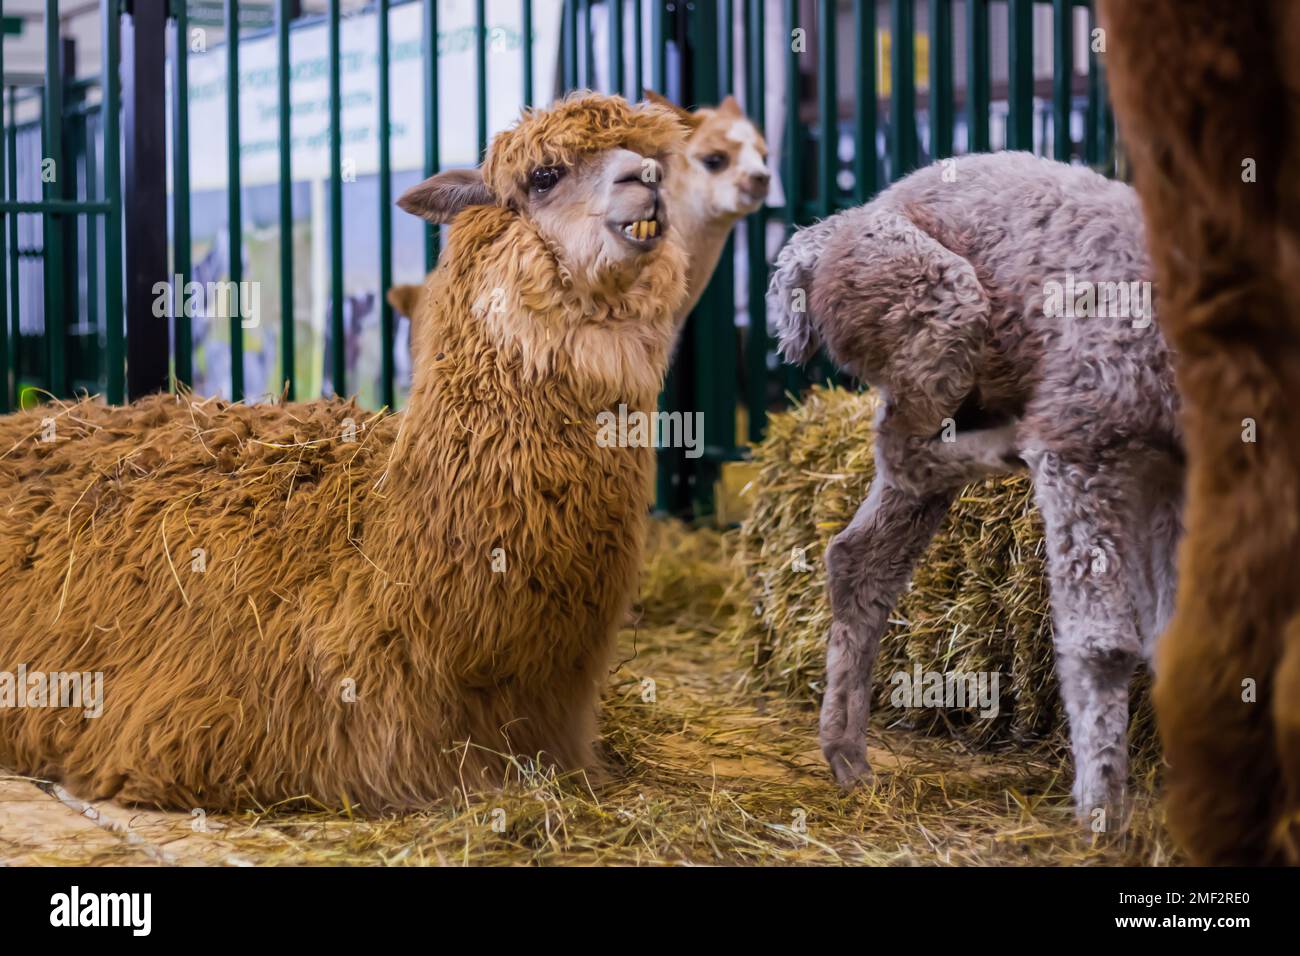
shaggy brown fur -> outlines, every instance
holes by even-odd
[[[1214,0],[1111,0],[1103,6],[1115,100],[1146,212],[1162,298],[1160,320],[1177,354],[1190,475],[1176,615],[1157,652],[1155,696],[1159,728],[1169,763],[1169,825],[1196,861],[1208,864],[1300,862],[1300,437],[1295,401],[1300,384],[1300,180],[1300,5],[1291,0],[1268,0],[1245,10]],[[1242,163],[1253,161],[1258,181],[1246,181]],[[1257,701],[1242,685],[1257,683]],[[1244,440],[1253,421],[1257,440]]]
[[[406,412],[372,419],[343,401],[250,407],[161,395],[122,409],[90,403],[0,417],[0,671],[103,671],[103,716],[52,708],[0,709],[0,766],[62,781],[78,796],[182,807],[228,808],[301,798],[373,812],[422,806],[460,787],[476,789],[502,782],[508,753],[574,767],[591,763],[597,692],[607,676],[609,644],[634,590],[652,460],[650,448],[601,448],[595,416],[623,401],[632,409],[653,410],[672,335],[672,309],[684,293],[684,255],[676,243],[662,243],[614,298],[600,288],[574,288],[557,250],[525,215],[502,204],[471,208],[456,219],[439,268],[429,279],[413,349],[414,385]],[[496,141],[486,161],[501,182],[515,182],[535,159],[558,151],[569,161],[609,147],[676,148],[676,126],[621,103],[588,96],[530,116]],[[490,291],[510,293],[509,317],[484,308]],[[54,416],[54,442],[43,442],[43,416]]]

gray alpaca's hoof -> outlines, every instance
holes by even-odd
[[[865,743],[861,741],[840,740],[831,742],[824,742],[822,746],[823,754],[829,765],[836,781],[844,790],[851,790],[860,785],[869,784],[873,778],[873,773],[868,762]]]

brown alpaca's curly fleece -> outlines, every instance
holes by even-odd
[[[1160,321],[1177,354],[1178,383],[1183,396],[1189,476],[1176,615],[1157,649],[1155,698],[1158,728],[1168,757],[1168,825],[1195,862],[1215,864],[1300,863],[1300,448],[1300,415],[1295,414],[1300,378],[1300,179],[1300,2],[1269,0],[1244,9],[1212,0],[1110,0],[1102,7],[1116,105],[1146,214],[1161,293]]]
[[[500,205],[463,212],[422,301],[412,396],[404,413],[372,416],[341,400],[253,407],[159,395],[119,409],[88,401],[0,417],[0,671],[103,671],[105,707],[97,719],[62,708],[0,708],[0,766],[62,781],[77,796],[187,808],[223,809],[301,799],[373,813],[425,806],[459,788],[477,790],[501,784],[509,752],[571,768],[591,763],[597,693],[607,676],[610,643],[635,590],[653,451],[598,445],[596,415],[604,409],[654,409],[685,274],[682,249],[668,241],[618,296],[575,288],[527,218]],[[602,114],[568,100],[553,112],[527,117],[511,135],[513,143],[561,127],[572,142],[642,141],[663,129],[659,116],[632,110]],[[482,306],[493,290],[505,287],[517,312],[507,322]],[[592,128],[593,115],[614,116],[623,126]],[[54,442],[41,442],[44,417],[54,417]]]

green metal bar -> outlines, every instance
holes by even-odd
[[[225,0],[225,28],[227,52],[227,133],[229,265],[229,277],[233,289],[229,322],[232,401],[241,401],[244,397],[244,380],[242,326],[240,316],[242,304],[237,300],[242,279],[242,209],[240,155],[239,55],[238,28],[239,0]]]
[[[380,299],[381,323],[381,395],[383,404],[391,409],[395,406],[394,317],[386,292],[392,285],[392,209],[390,123],[389,0],[378,0],[378,21],[379,80],[378,87],[379,138],[379,223],[380,243],[379,252],[381,292]]]
[[[582,40],[583,86],[587,88],[594,88],[596,77],[593,43],[592,14],[592,0],[580,0],[582,11]]]
[[[1009,106],[1007,140],[1007,148],[1014,150],[1033,150],[1033,48],[1032,39],[1033,17],[1033,0],[1008,0],[1009,90]]]
[[[634,32],[634,43],[635,47],[634,58],[635,81],[632,86],[633,92],[638,100],[644,99],[644,40],[643,13],[641,0],[633,0]]]
[[[1073,0],[1053,0],[1054,15],[1053,48],[1053,156],[1060,161],[1068,161],[1072,154],[1070,127],[1073,69]]]
[[[294,292],[294,253],[293,246],[291,98],[290,23],[292,15],[292,0],[276,0],[278,137],[279,260],[280,266],[280,356],[281,387],[288,401],[296,398],[296,377],[295,364],[296,352]]]
[[[837,5],[831,1],[818,4],[818,43],[820,55],[818,59],[818,88],[820,131],[818,147],[819,213],[822,218],[832,215],[836,206],[836,175],[838,160],[838,114],[836,21]]]
[[[878,191],[876,152],[877,122],[876,55],[876,6],[874,0],[854,0],[854,29],[856,40],[858,63],[855,94],[855,133],[854,166],[855,199],[859,204],[867,201]]]
[[[188,20],[187,2],[172,3],[174,22],[173,125],[173,251],[174,272],[179,278],[181,288],[174,290],[175,307],[173,311],[174,343],[173,363],[174,385],[193,385],[193,351],[191,318],[186,315],[184,287],[191,278],[192,264],[189,163]]]
[[[895,181],[913,170],[918,163],[916,135],[915,96],[914,0],[891,0],[891,27],[892,41],[891,64],[891,120],[893,131],[891,146],[891,176]]]
[[[722,45],[720,57],[720,96],[731,95],[734,91],[734,5],[733,0],[722,0],[721,8],[722,24]]]
[[[100,326],[98,313],[99,265],[99,248],[98,235],[101,222],[98,217],[86,217],[86,277],[87,299],[87,325],[98,332]],[[85,154],[85,196],[90,197],[99,192],[95,150],[95,137],[90,125],[90,114],[87,114],[85,134],[86,143]],[[99,379],[102,356],[97,351],[94,357],[96,365],[94,379]]]
[[[438,31],[437,0],[424,0],[424,36],[423,53],[425,125],[425,177],[431,177],[437,173],[440,165],[439,144],[439,94],[437,44]],[[431,271],[436,264],[440,241],[439,227],[431,224],[425,228],[425,271]]]
[[[7,221],[0,230],[0,415],[10,412],[13,408],[11,399],[13,382],[10,374],[8,273],[9,261],[6,246]],[[8,123],[0,110],[0,142],[7,138]],[[3,43],[0,39],[0,83],[4,75]],[[0,182],[7,182],[7,171],[0,178]],[[12,281],[17,282],[17,275]]]
[[[625,62],[623,44],[623,0],[608,0],[609,8],[609,44],[610,92],[616,95],[624,95]]]
[[[1104,59],[1099,57],[1096,62],[1098,97],[1097,132],[1097,142],[1098,162],[1103,171],[1111,176],[1115,171],[1114,140],[1114,119],[1108,93],[1108,84]]]
[[[11,280],[9,291],[10,359],[12,370],[12,381],[15,408],[19,405],[21,349],[19,267],[18,220],[17,215],[7,215],[7,225],[9,245],[8,267]],[[18,193],[16,136],[17,130],[16,95],[14,87],[8,87],[7,94],[10,121],[5,138],[7,195],[16,201]]]
[[[488,129],[487,72],[487,59],[486,0],[475,0],[475,36],[476,40],[475,53],[476,75],[476,131],[477,155],[480,163],[486,153]]]
[[[967,78],[966,101],[968,128],[968,148],[970,152],[987,152],[990,147],[989,122],[990,77],[989,21],[987,0],[966,0],[967,20]]]
[[[533,19],[532,0],[522,0],[522,38],[523,106],[533,106]]]
[[[767,216],[766,207],[761,207],[746,221],[746,232],[749,284],[748,292],[749,330],[745,345],[747,424],[748,440],[753,443],[760,441],[766,432],[767,417],[768,351],[768,335],[765,294],[768,279],[765,242]],[[747,84],[746,93],[746,106],[751,119],[760,130],[765,130],[765,35],[764,0],[746,0],[745,60]]]
[[[784,187],[785,191],[784,219],[787,237],[793,233],[801,218],[803,207],[803,185],[802,126],[799,113],[801,87],[798,56],[794,49],[794,35],[799,26],[799,0],[785,0],[785,60],[786,100],[784,141],[785,157]],[[787,364],[782,366],[783,392],[799,394],[809,382],[802,368]]]
[[[122,253],[122,217],[120,151],[120,111],[121,93],[119,66],[120,54],[120,0],[103,0],[103,105],[104,196],[110,205],[105,218],[105,317],[108,360],[106,379],[106,396],[109,404],[121,404],[125,394],[124,331]]]
[[[330,183],[329,195],[330,215],[331,305],[331,362],[333,393],[341,397],[346,395],[346,369],[343,264],[343,207],[342,200],[340,0],[328,0],[329,113]]]
[[[793,33],[798,29],[799,0],[786,0],[786,86],[786,114],[785,147],[786,151],[785,202],[785,217],[788,232],[792,232],[798,221],[798,212],[802,197],[801,126],[799,114],[800,90],[798,55],[794,50]]]
[[[929,94],[930,106],[931,152],[936,159],[953,155],[954,123],[953,100],[953,33],[951,0],[930,0],[929,13],[930,47],[930,83]]]
[[[61,216],[70,215],[100,215],[108,212],[112,204],[107,200],[44,199],[39,201],[15,201],[7,200],[0,203],[0,213],[37,214],[43,215],[48,214]]]
[[[665,24],[666,4],[661,0],[652,0],[652,45],[653,49],[652,70],[652,87],[658,92],[666,96],[666,59],[667,41]]]
[[[66,357],[65,353],[67,321],[65,307],[63,214],[51,202],[44,217],[43,236],[46,300],[44,311],[47,354],[47,388],[59,397],[67,393]],[[42,160],[52,161],[55,173],[53,182],[44,182],[46,200],[57,202],[66,201],[65,188],[67,177],[63,147],[63,76],[57,0],[46,0],[44,17],[46,69]]]
[[[562,0],[562,25],[561,48],[563,93],[577,88],[577,15],[576,0]]]

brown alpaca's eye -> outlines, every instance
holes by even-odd
[[[724,153],[710,153],[703,157],[701,161],[705,168],[712,172],[718,172],[725,168],[729,161],[729,157]]]
[[[545,193],[555,186],[562,177],[563,173],[562,169],[558,167],[541,167],[534,170],[530,177],[530,185],[532,190],[537,193]]]

